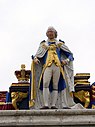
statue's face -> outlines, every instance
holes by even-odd
[[[47,37],[50,39],[54,39],[55,37],[55,32],[53,31],[48,31],[47,33]]]

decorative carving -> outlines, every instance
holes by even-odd
[[[27,93],[21,92],[12,92],[11,95],[12,100],[12,104],[16,110],[18,109],[17,104],[17,102],[21,102],[22,100],[23,99],[27,97],[28,95],[28,91]]]
[[[93,83],[91,87],[91,105],[92,103],[91,108],[94,109],[95,109],[95,83]]]
[[[74,96],[80,100],[82,102],[84,102],[84,107],[87,108],[89,106],[90,102],[90,93],[91,92],[82,90],[77,92],[76,93],[75,91]]]
[[[87,108],[89,106],[90,102],[90,88],[91,90],[90,86],[90,82],[88,80],[90,77],[90,73],[77,73],[74,78],[75,87],[75,91],[74,96],[80,100],[80,101],[84,103],[84,107]]]

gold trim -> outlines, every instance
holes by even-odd
[[[76,82],[88,82],[88,79],[80,79],[82,80],[78,79],[73,80]]]
[[[7,104],[4,102],[0,102],[0,105]]]
[[[73,85],[90,85],[89,81],[88,83],[78,82]]]
[[[36,87],[35,80],[35,64],[33,59],[31,66],[31,72],[32,76],[31,87],[31,97],[29,103],[29,107],[31,107],[35,105],[34,101],[32,100],[35,100],[36,96],[36,90],[35,85]]]
[[[90,73],[76,73],[75,77],[76,76],[90,76]]]
[[[35,102],[32,100],[30,100],[29,103],[29,107],[31,107],[35,105]]]
[[[12,83],[11,86],[30,86],[30,84],[27,84],[19,83],[15,84],[17,83]]]

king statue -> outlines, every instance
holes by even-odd
[[[56,38],[57,38],[57,32],[54,27],[49,27],[46,32],[46,35],[48,38],[46,42],[45,40],[41,42],[38,49],[36,53],[36,55],[32,56],[32,58],[33,60],[31,69],[32,73],[31,78],[31,101],[30,106],[31,104],[32,108],[39,109],[62,109],[70,109],[73,105],[74,107],[75,103],[73,100],[74,85],[74,81],[73,60],[74,62],[73,54],[65,44],[65,42],[61,40],[58,41]]]

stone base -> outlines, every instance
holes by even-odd
[[[59,109],[57,110],[1,110],[0,113],[0,126],[12,127],[10,126],[17,127],[19,126],[24,127],[49,127],[47,126],[52,127],[81,127],[79,126],[88,127],[94,127],[95,125],[95,110],[87,109],[77,109],[79,110],[73,109]]]

